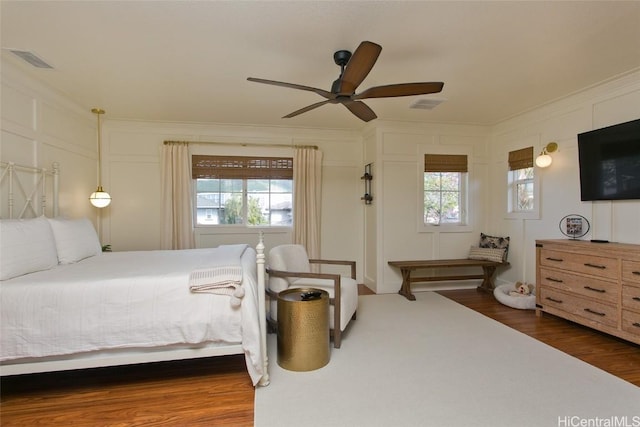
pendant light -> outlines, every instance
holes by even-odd
[[[106,112],[103,110],[98,108],[94,108],[91,110],[97,117],[97,154],[98,162],[97,169],[98,185],[96,191],[91,194],[89,198],[92,205],[98,208],[103,208],[107,206],[111,203],[111,196],[103,190],[101,183],[101,125],[100,116]]]

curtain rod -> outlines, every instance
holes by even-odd
[[[175,143],[190,144],[210,144],[214,145],[239,146],[244,147],[248,146],[265,147],[295,148],[310,148],[315,150],[319,150],[317,145],[301,145],[279,144],[272,143],[270,144],[243,143],[218,142],[204,141],[164,141],[164,145]]]

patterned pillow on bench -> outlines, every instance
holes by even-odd
[[[481,233],[480,238],[479,247],[483,248],[504,249],[504,253],[503,255],[502,262],[506,262],[508,256],[508,252],[510,240],[510,237],[501,237],[491,236]]]

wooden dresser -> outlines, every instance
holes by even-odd
[[[536,314],[540,315],[545,312],[564,318],[635,343],[640,345],[640,245],[615,243],[598,243],[576,240],[536,240]]]

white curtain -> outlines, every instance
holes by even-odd
[[[174,142],[166,141],[163,146],[161,163],[162,223],[161,249],[190,249],[195,247],[194,230],[193,232],[191,159],[187,142]]]
[[[310,258],[320,258],[320,227],[322,178],[321,174],[322,164],[322,152],[312,147],[296,147],[294,153],[293,173],[294,189],[294,219],[293,239],[294,243],[304,245]]]

